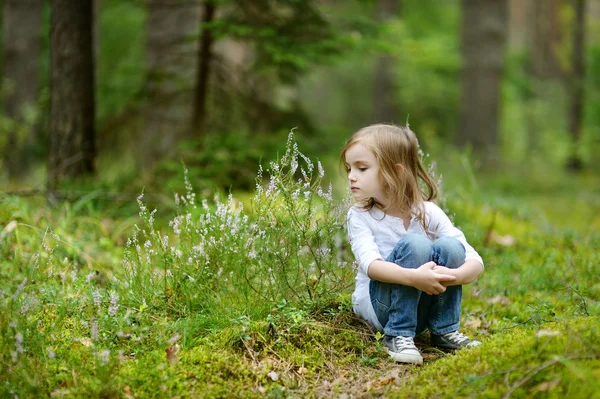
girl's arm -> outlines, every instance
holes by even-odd
[[[445,273],[437,273],[434,269],[437,265],[433,262],[429,262],[416,269],[411,269],[400,267],[394,263],[385,261],[380,259],[372,261],[368,269],[368,277],[375,280],[387,283],[400,284],[414,287],[429,294],[438,294],[446,291],[446,286],[452,284],[458,277]]]
[[[474,259],[467,259],[463,265],[456,269],[452,269],[441,266],[437,266],[432,269],[441,274],[457,277],[452,281],[447,281],[442,284],[446,286],[461,285],[465,285],[470,283],[476,280],[478,276],[482,273],[483,269],[483,265],[478,261]]]
[[[438,273],[455,276],[456,280],[444,283],[445,286],[456,285],[465,285],[474,281],[483,271],[484,267],[482,258],[467,241],[462,231],[454,226],[446,214],[434,203],[428,202],[426,205],[430,218],[429,229],[436,232],[437,237],[451,237],[456,239],[462,244],[465,249],[466,260],[464,264],[455,269],[449,269],[439,265],[435,269]]]

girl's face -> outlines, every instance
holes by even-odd
[[[355,201],[360,202],[373,198],[378,203],[385,206],[387,202],[384,197],[382,187],[380,181],[380,168],[377,159],[370,149],[360,142],[354,144],[345,151],[345,163],[348,174],[348,179],[351,192]]]

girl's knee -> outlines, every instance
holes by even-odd
[[[427,253],[431,253],[432,249],[432,242],[425,236],[417,234],[407,234],[401,240],[408,249],[421,253],[422,252]]]
[[[432,242],[427,237],[414,234],[408,234],[399,241],[385,260],[398,264],[405,268],[417,268],[423,264],[432,260]]]
[[[410,256],[415,258],[419,260],[418,263],[421,264],[425,263],[431,260],[432,252],[432,242],[426,237],[422,235],[414,234],[408,234],[402,239],[403,247],[404,252]]]
[[[433,252],[438,259],[438,262],[443,260],[444,266],[454,268],[458,267],[465,262],[465,249],[462,243],[456,239],[451,237],[441,237],[433,243]]]

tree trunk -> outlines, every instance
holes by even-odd
[[[50,43],[51,60],[50,67],[50,115],[47,182],[49,190],[57,188],[62,179],[75,177],[95,172],[95,110],[94,87],[93,1],[69,0],[51,0]]]
[[[142,170],[148,170],[156,162],[171,152],[178,140],[188,134],[193,115],[194,99],[194,81],[197,64],[198,32],[201,10],[201,2],[192,0],[147,0],[148,16],[146,30],[146,59],[148,75],[145,111],[145,126],[139,140],[142,146],[138,158],[138,167]]]
[[[503,0],[462,0],[463,19],[462,26],[462,54],[463,58],[462,77],[462,87],[460,111],[458,144],[462,146],[469,145],[478,153],[487,166],[492,166],[497,162],[498,152],[500,93],[504,59],[504,50],[507,33],[507,2]]]
[[[398,111],[395,100],[396,92],[396,88],[394,76],[394,69],[395,63],[393,58],[386,53],[377,57],[375,67],[374,97],[374,122],[379,123],[383,122],[394,123],[398,123]],[[384,23],[395,17],[400,6],[400,0],[379,0],[377,3],[377,18],[380,23]]]
[[[27,107],[33,107],[37,105],[39,85],[39,64],[41,37],[41,25],[43,0],[4,0],[3,9],[3,80],[2,84],[4,113],[18,124],[24,122],[24,112]],[[5,151],[5,158],[6,166],[9,176],[14,177],[22,174],[33,161],[32,155],[34,147],[39,141],[38,133],[33,123],[26,137],[18,137],[16,130],[17,126],[13,126],[8,132],[8,139]]]
[[[559,99],[566,97],[566,93],[560,95],[556,94],[564,87],[562,80],[563,72],[559,61],[558,52],[563,32],[560,20],[560,10],[562,0],[524,0],[527,19],[530,22],[526,30],[528,59],[527,64],[529,79],[527,85],[526,99],[527,105],[524,110],[527,124],[527,150],[529,154],[535,154],[541,150],[540,145],[542,141],[542,133],[547,127],[547,122],[552,116],[564,111],[564,105],[561,105]],[[550,103],[547,99],[553,99]]]
[[[570,81],[570,100],[569,129],[572,141],[572,148],[570,157],[567,162],[567,169],[573,171],[578,171],[582,169],[582,161],[578,153],[578,149],[582,128],[584,97],[585,59],[585,0],[575,0],[575,15],[573,41],[572,66],[572,73]]]
[[[100,33],[101,29],[102,0],[93,0],[93,19],[94,23],[93,30],[93,51],[94,59],[97,60],[99,59],[101,46],[101,37]],[[98,76],[99,63],[95,63],[95,76]]]
[[[208,0],[204,2],[204,8],[201,22],[203,27],[200,42],[198,54],[198,63],[196,85],[195,93],[193,126],[194,132],[199,135],[203,135],[205,130],[206,116],[206,101],[208,93],[208,84],[212,54],[213,36],[211,31],[204,29],[204,26],[213,21],[216,9],[215,4]]]
[[[529,9],[528,5],[534,0],[509,0],[509,22],[508,45],[512,48],[522,50],[527,47],[528,37],[528,30],[530,29],[531,21],[529,14]]]
[[[530,64],[532,75],[539,79],[543,79],[562,78],[562,73],[557,54],[558,47],[561,39],[561,25],[559,20],[560,4],[560,0],[528,0],[527,6],[528,20],[532,22],[529,25],[529,39],[530,43],[529,47],[531,56],[530,60]]]

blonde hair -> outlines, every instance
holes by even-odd
[[[379,178],[385,195],[389,202],[382,210],[392,209],[404,215],[415,215],[427,232],[425,217],[424,201],[430,201],[436,198],[438,194],[438,186],[425,169],[420,156],[418,140],[408,126],[404,127],[386,124],[375,124],[360,129],[350,137],[341,153],[340,163],[345,165],[345,155],[348,149],[359,142],[371,150],[377,160],[380,170]],[[371,209],[377,202],[371,198],[362,205],[366,209]],[[401,167],[396,166],[401,163]]]

